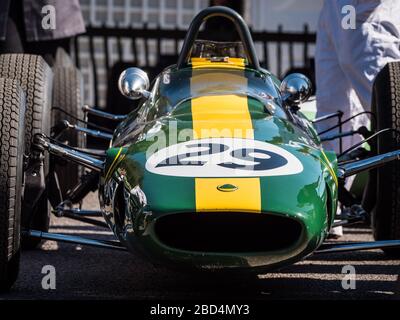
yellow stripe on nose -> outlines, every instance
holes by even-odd
[[[254,135],[251,118],[248,108],[247,97],[231,95],[223,95],[219,96],[207,96],[196,98],[192,100],[192,113],[194,136],[195,139],[228,137],[237,138],[244,138],[253,139]]]
[[[237,212],[261,212],[261,204],[260,183],[259,178],[195,178],[196,202],[196,210],[203,212],[216,212],[220,211]],[[222,186],[225,184],[230,184],[238,188],[234,191],[230,192],[225,192],[218,190],[218,186]]]
[[[219,138],[233,138],[254,139],[254,133],[251,116],[248,107],[248,97],[231,94],[205,95],[192,99],[191,103],[194,139]],[[261,195],[259,178],[236,178],[232,169],[232,177],[226,178],[195,178],[196,211],[201,212],[261,212]],[[200,92],[207,82],[207,73],[200,73],[193,76],[191,82],[191,88],[197,92]],[[213,75],[224,79],[221,83],[231,81],[242,82],[243,89],[247,87],[247,80],[245,76],[239,77],[230,73],[225,73],[221,72]],[[220,186],[231,185],[234,187],[231,192],[224,192]],[[194,60],[193,68],[197,67]]]

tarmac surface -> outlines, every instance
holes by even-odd
[[[250,276],[215,277],[198,273],[184,273],[155,266],[141,257],[129,253],[76,245],[46,241],[36,250],[23,252],[19,277],[11,293],[0,295],[0,299],[163,299],[167,300],[184,299],[271,299],[400,299],[400,260],[390,260],[379,250],[334,254],[319,255],[273,273]],[[111,233],[101,228],[62,218],[52,218],[51,232],[69,233],[82,236],[100,237],[112,239]],[[369,229],[365,227],[345,228],[345,235],[339,241],[367,241],[372,239]],[[42,268],[47,265],[55,266],[56,275],[56,290],[43,290],[42,285]],[[341,284],[345,276],[343,267],[347,265],[354,266],[356,273],[355,289],[345,290]],[[85,202],[83,207],[95,209],[97,201],[95,194],[91,194]]]

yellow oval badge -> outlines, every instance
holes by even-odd
[[[222,192],[232,192],[238,190],[238,187],[232,184],[223,184],[225,185],[221,185],[217,186],[217,189]]]

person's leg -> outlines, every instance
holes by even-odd
[[[6,37],[5,41],[0,41],[0,53],[24,53],[25,49],[25,38],[24,23],[22,18],[23,16],[22,0],[12,0],[9,7],[7,24],[6,29]]]
[[[334,16],[336,3],[330,0],[326,2],[319,21],[316,51],[316,76],[317,90],[316,94],[317,100],[317,117],[323,116],[335,112],[339,110],[343,112],[343,120],[349,118],[351,114],[353,100],[358,98],[351,86],[340,66],[337,51],[333,40],[334,30],[337,26],[337,16]],[[316,126],[318,131],[320,132],[337,124],[339,119],[335,118],[328,121],[319,122]],[[334,150],[339,154],[339,139],[323,143],[324,149]],[[338,238],[343,235],[343,227],[336,227],[331,230],[329,237]],[[347,137],[343,139],[343,150],[348,148],[354,144],[354,140],[358,137]],[[352,127],[351,123],[346,123],[342,128],[343,131],[350,131]],[[340,129],[336,129],[329,132],[332,133],[338,133]],[[337,214],[340,215],[341,211],[340,205]],[[348,181],[347,186],[351,185],[352,181]]]
[[[10,48],[9,51],[13,53],[23,53],[41,55],[46,60],[49,65],[53,64],[56,52],[59,47],[63,47],[68,54],[70,50],[70,38],[57,39],[53,40],[28,42],[26,39],[26,28],[23,16],[24,18],[23,1],[21,0],[12,0],[11,3],[9,13],[9,26],[7,29],[7,41],[11,43],[5,45]]]
[[[7,22],[7,27],[6,38],[4,41],[0,41],[0,54],[11,53],[22,53],[24,52],[24,48],[23,43],[18,29],[13,19],[9,18]]]
[[[335,46],[332,41],[331,20],[331,15],[329,3],[326,3],[320,17],[317,36],[316,55],[316,80],[317,90],[316,94],[317,102],[317,117],[323,116],[341,110],[344,114],[343,119],[350,117],[350,111],[351,97],[355,95],[352,92],[351,87],[340,67]],[[316,126],[318,131],[320,132],[337,124],[339,119],[334,118],[327,121],[319,122]],[[339,153],[339,140],[335,140],[323,143],[325,149],[333,150]],[[351,138],[344,138],[343,141],[344,148],[350,146],[351,142]],[[351,126],[347,124],[343,126],[343,131],[351,130]],[[340,131],[337,129],[330,131],[330,133],[336,133]]]
[[[357,24],[355,30],[338,30],[337,44],[340,64],[347,79],[356,93],[358,99],[352,99],[351,109],[353,114],[371,110],[372,85],[377,75],[388,62],[400,60],[400,1],[368,1],[364,3],[360,3],[356,8],[357,16]],[[366,116],[356,119],[353,123],[354,128],[368,124],[368,120]]]
[[[66,38],[64,39],[50,40],[34,42],[27,42],[25,48],[27,53],[33,54],[40,55],[44,58],[51,67],[54,63],[55,56],[58,48],[63,48],[68,54],[70,50],[70,38]]]

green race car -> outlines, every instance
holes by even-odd
[[[400,155],[397,134],[382,136],[385,131],[397,132],[400,120],[390,121],[400,111],[400,103],[395,100],[392,114],[380,114],[372,131],[362,128],[356,132],[317,133],[313,123],[337,116],[342,124],[341,112],[311,121],[301,113],[301,105],[311,95],[311,82],[302,74],[292,74],[281,81],[260,66],[248,27],[237,13],[225,7],[210,7],[200,12],[194,19],[189,29],[176,65],[167,68],[150,83],[146,73],[137,68],[129,68],[122,73],[118,84],[122,94],[131,99],[141,99],[138,109],[125,116],[108,114],[97,109],[83,106],[84,113],[119,123],[112,133],[79,125],[87,122],[76,112],[80,111],[78,73],[65,63],[52,70],[58,81],[54,82],[59,96],[56,106],[53,101],[52,120],[43,120],[49,100],[44,93],[50,91],[51,71],[38,56],[1,55],[0,63],[20,62],[37,68],[20,69],[20,77],[15,78],[0,72],[1,144],[2,196],[0,200],[0,287],[7,290],[17,278],[20,248],[34,248],[43,239],[90,245],[118,250],[139,251],[154,261],[174,267],[215,271],[224,270],[262,272],[297,262],[313,254],[381,248],[392,254],[398,254],[400,246],[399,173],[397,161]],[[48,204],[48,199],[55,214],[110,228],[116,237],[115,242],[48,232]],[[340,243],[326,241],[332,227],[371,220],[373,229],[378,241],[367,243]],[[202,22],[214,16],[222,16],[232,21],[240,37],[240,42],[216,42],[196,39]],[[362,134],[371,144],[370,150],[364,149],[361,144],[339,155],[322,149],[321,141],[340,138],[351,134]],[[399,82],[387,88],[383,85],[400,73],[399,63],[385,68],[375,89],[376,109],[389,92],[400,95]],[[372,172],[362,201],[344,187],[345,178],[368,170]],[[82,210],[75,207],[88,193],[98,189],[101,211]],[[107,150],[87,149],[79,137],[84,134],[111,141]],[[32,72],[36,87],[24,80],[24,72]],[[31,90],[41,93],[42,101],[29,96]],[[342,205],[341,216],[337,217],[338,201]],[[92,216],[103,216],[104,223]]]

